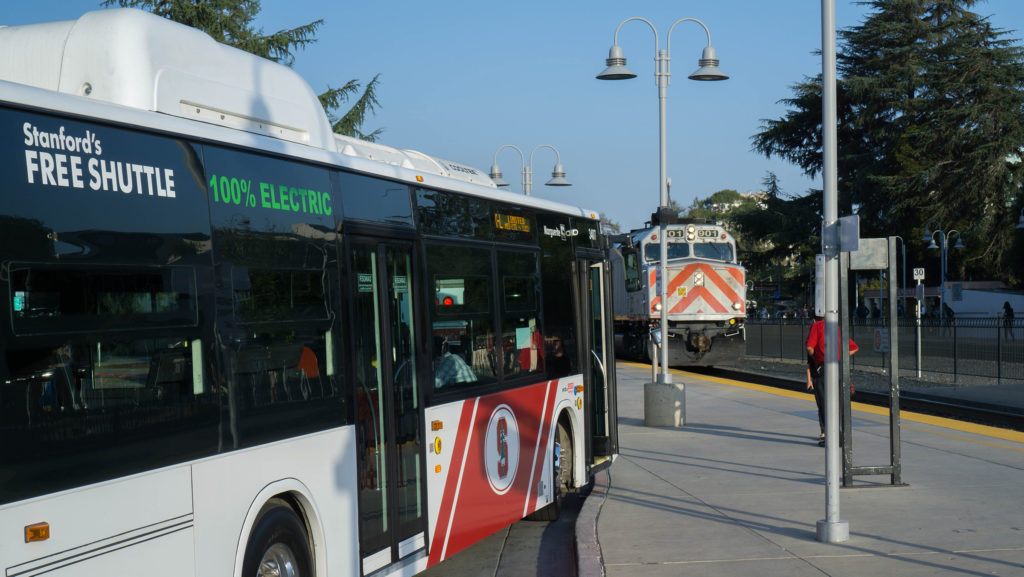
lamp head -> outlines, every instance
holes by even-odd
[[[935,249],[939,248],[937,244],[935,242],[933,238],[931,241],[931,242],[927,248],[930,249]]]
[[[956,243],[953,248],[958,249],[964,249],[965,247],[958,235],[957,243]]]
[[[490,171],[489,176],[496,186],[501,187],[505,187],[509,186],[509,183],[503,180],[502,176],[503,176],[498,165],[497,164],[493,164]]]
[[[626,60],[619,45],[615,44],[609,49],[609,56],[606,60],[606,64],[607,68],[601,73],[596,76],[597,79],[610,80],[628,79],[635,78],[636,74],[629,70],[626,66]]]
[[[1018,224],[1014,227],[1017,229],[1024,229],[1024,210],[1023,208],[1018,222]]]
[[[548,186],[571,186],[571,183],[566,179],[564,170],[561,164],[556,164],[552,174],[552,179],[545,184]]]
[[[689,76],[690,80],[711,81],[717,81],[729,79],[727,75],[720,71],[718,67],[719,61],[716,56],[715,49],[709,45],[703,49],[702,56],[698,62],[700,68]]]

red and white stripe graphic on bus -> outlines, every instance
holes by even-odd
[[[583,390],[581,375],[569,378],[541,383],[509,391],[428,408],[426,412],[427,440],[432,446],[427,450],[428,498],[430,545],[428,566],[432,566],[485,537],[551,502],[551,456],[555,415],[565,407],[581,415]]]
[[[713,266],[707,263],[699,262],[686,265],[681,270],[675,266],[669,268],[668,302],[670,314],[730,314],[743,313],[745,306],[745,300],[742,296],[744,288],[743,271],[737,267]],[[739,312],[732,308],[734,302],[742,303]],[[702,277],[702,282],[694,282],[697,277]]]

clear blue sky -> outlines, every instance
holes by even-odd
[[[658,101],[654,75],[654,35],[643,22],[624,25],[618,40],[637,78],[626,81],[597,81],[618,23],[634,15],[648,19],[656,27],[662,49],[671,23],[680,18],[698,18],[707,25],[728,81],[707,83],[688,81],[707,39],[697,24],[682,22],[671,35],[672,78],[668,93],[668,174],[673,180],[672,197],[684,206],[722,189],[757,191],[769,170],[777,174],[786,193],[802,194],[821,185],[804,177],[796,167],[777,159],[768,160],[751,151],[750,137],[758,131],[762,119],[780,117],[785,110],[777,101],[792,95],[791,85],[820,72],[821,22],[819,0],[757,0],[701,2],[594,0],[583,2],[522,0],[515,2],[376,0],[264,0],[259,24],[267,33],[323,19],[318,43],[297,54],[295,67],[318,92],[351,79],[367,80],[380,73],[380,109],[364,128],[384,128],[381,143],[455,160],[488,170],[500,145],[517,145],[528,157],[537,144],[555,145],[572,187],[544,187],[556,159],[549,149],[539,149],[533,157],[533,194],[602,212],[626,228],[641,226],[658,203]],[[43,0],[7,3],[0,13],[0,24],[12,25],[74,18],[101,5],[99,0]],[[980,0],[974,9],[1002,29],[1015,30],[1014,38],[1024,37],[1024,0]],[[836,0],[837,26],[842,29],[862,22],[864,8],[848,0]],[[513,190],[520,191],[520,155],[506,148],[497,160]]]

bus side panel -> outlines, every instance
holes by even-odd
[[[432,566],[552,501],[551,454],[555,422],[554,407],[571,405],[577,423],[582,423],[583,376],[578,375],[426,409],[427,439],[434,447],[427,452],[428,494],[431,539],[428,565]],[[582,450],[581,435],[573,439],[578,452]]]
[[[196,520],[196,574],[233,576],[241,567],[233,567],[231,563],[241,564],[254,518],[269,497],[284,491],[296,498],[305,510],[299,512],[310,527],[316,565],[331,576],[354,576],[359,574],[355,431],[353,426],[238,451],[229,459],[212,459],[195,464],[193,468]],[[235,556],[225,553],[235,551]]]
[[[46,573],[45,577],[108,577],[114,575],[145,575],[149,577],[177,577],[194,574],[194,563],[192,554],[193,532],[190,528],[157,539],[143,542],[133,546],[117,550],[110,554],[91,559],[84,563],[74,564]]]
[[[16,574],[33,575],[56,567],[65,569],[55,574],[96,575],[192,575],[194,570],[192,537],[193,523],[189,467],[174,467],[27,501],[0,510],[0,534],[8,536],[0,548],[7,575]],[[48,522],[51,537],[43,541],[24,543],[21,537],[27,525]]]

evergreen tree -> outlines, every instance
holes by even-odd
[[[786,194],[781,188],[775,174],[769,172],[764,182],[763,209],[756,204],[733,213],[732,219],[741,254],[749,270],[754,272],[752,278],[766,277],[782,262],[791,266],[798,263],[814,262],[814,255],[820,252],[820,223],[821,203],[820,192],[799,197]],[[799,269],[790,271],[796,275],[802,275]]]
[[[863,3],[874,9],[861,25],[842,31],[838,53],[839,189],[841,214],[856,206],[864,236],[899,234],[910,240],[919,239],[929,221],[936,221],[947,230],[958,229],[967,248],[968,271],[961,265],[960,273],[1008,280],[1007,261],[1019,207],[1024,164],[1013,162],[1024,145],[1024,50],[1002,30],[994,29],[986,18],[970,11],[978,0],[873,0]],[[791,108],[782,119],[765,121],[760,132],[753,137],[754,148],[768,156],[777,155],[796,163],[811,177],[821,170],[821,77],[794,86],[795,97],[783,101]]]
[[[298,27],[267,34],[254,27],[254,21],[261,11],[261,0],[105,0],[102,5],[139,8],[170,20],[202,30],[219,42],[288,66],[294,64],[294,52],[316,42],[315,32],[323,23],[322,19]],[[350,80],[338,88],[329,88],[318,96],[336,133],[372,141],[383,131],[378,129],[368,133],[362,132],[362,126],[368,115],[374,112],[379,105],[375,92],[379,82],[379,74],[364,86],[357,80]],[[338,108],[358,94],[358,96],[350,109],[339,117]]]

